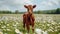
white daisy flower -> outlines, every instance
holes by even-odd
[[[42,34],[42,30],[40,29],[35,29],[35,32],[38,34]]]
[[[15,32],[18,34],[24,34],[21,32],[17,29],[15,29]]]

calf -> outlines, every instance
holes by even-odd
[[[31,24],[32,28],[33,33],[34,31],[34,24],[35,18],[34,17],[33,10],[36,6],[35,4],[34,6],[30,5],[26,6],[28,5],[24,5],[25,8],[27,8],[27,12],[23,14],[23,27],[25,28],[26,27],[29,33],[30,27]]]

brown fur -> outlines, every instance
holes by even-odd
[[[27,8],[28,12],[24,13],[23,16],[23,27],[25,28],[26,27],[29,33],[30,28],[30,24],[32,26],[32,30],[34,33],[34,22],[35,20],[33,12],[33,8],[37,7],[35,6],[37,5],[31,6],[33,5],[27,5],[29,6],[24,5],[25,8]]]

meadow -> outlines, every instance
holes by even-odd
[[[41,33],[41,34],[60,34],[60,14],[35,14],[35,34]],[[26,29],[24,30],[24,28],[23,28],[23,20],[22,20],[23,18],[22,18],[22,14],[0,14],[0,32],[1,34],[16,34],[20,32],[26,34],[27,33],[27,30]],[[33,34],[31,29],[30,29],[30,34]],[[31,28],[31,27],[30,27]],[[18,31],[19,30],[19,31]],[[38,30],[39,30],[39,31]],[[43,32],[43,33],[42,33]]]

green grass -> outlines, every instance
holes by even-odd
[[[60,27],[57,26],[60,26],[59,22],[60,23],[60,14],[58,15],[57,14],[54,15],[54,14],[51,14],[49,15],[49,14],[35,14],[36,21],[35,21],[35,28],[39,28],[39,29],[42,29],[43,31],[48,31],[48,34],[59,34],[60,33]],[[27,31],[26,29],[25,30],[23,29],[22,14],[0,14],[0,19],[2,19],[3,18],[3,20],[0,21],[0,31],[2,31],[3,32],[3,34],[6,34],[7,33],[7,34],[16,34],[15,30],[16,28],[18,29],[25,34]],[[49,19],[50,19],[55,22],[48,22]],[[34,34],[32,33],[32,29],[30,29],[30,34]],[[52,29],[53,31],[48,31],[49,29]],[[49,26],[46,25],[49,24]],[[52,23],[54,23],[53,25]],[[8,28],[9,30],[7,30]],[[56,29],[57,31],[55,31]],[[10,18],[13,17],[13,18]],[[7,19],[8,18],[8,20]],[[40,18],[42,18],[40,19]],[[46,21],[44,22],[44,21]],[[51,28],[51,27],[53,27]],[[6,18],[7,17],[7,18]],[[45,18],[46,18],[46,19]],[[52,19],[51,18],[52,18]],[[16,19],[16,20],[15,19]],[[31,27],[30,27],[31,28]],[[53,28],[53,29],[52,28]]]

